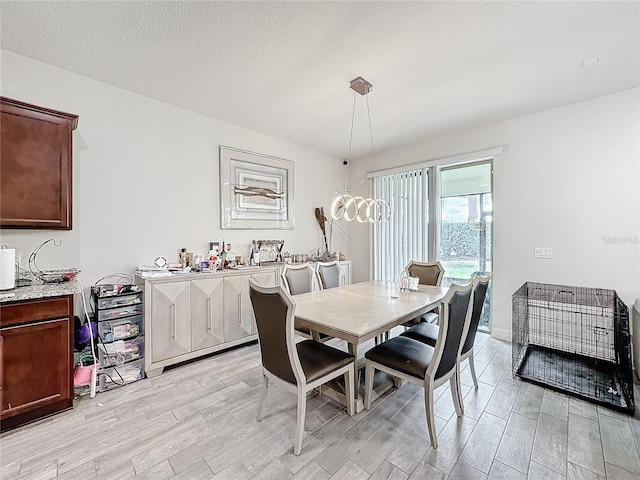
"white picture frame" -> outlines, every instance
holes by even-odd
[[[293,229],[295,224],[294,209],[294,162],[284,159],[225,146],[220,146],[220,184],[221,206],[221,229],[252,230]]]

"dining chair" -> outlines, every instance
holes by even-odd
[[[482,312],[490,278],[489,273],[482,276],[476,276],[473,280],[474,290],[472,314],[469,328],[461,350],[460,362],[468,358],[471,375],[476,389],[478,388],[478,384],[475,371],[473,348],[479,322]],[[419,323],[400,335],[417,340],[435,347],[439,333],[439,326],[434,324],[426,323]]]
[[[347,402],[347,414],[354,415],[354,389],[355,359],[352,355],[324,344],[311,340],[306,340],[296,343],[294,331],[295,303],[293,299],[281,286],[271,287],[262,287],[249,280],[249,293],[256,321],[263,371],[263,387],[258,410],[258,421],[262,420],[269,382],[279,385],[297,394],[297,419],[294,446],[294,454],[299,455],[303,440],[307,393],[312,390],[337,377],[344,376]]]
[[[410,275],[419,279],[419,284],[436,286],[440,286],[444,275],[445,270],[439,261],[431,262],[420,262],[412,260],[406,265],[405,269]]]
[[[333,261],[329,262],[317,262],[316,267],[316,272],[320,289],[334,288],[340,286],[340,280],[342,273],[341,269],[337,261]]]
[[[319,281],[316,272],[309,263],[302,263],[304,264],[294,265],[285,264],[281,273],[282,283],[286,291],[291,295],[295,295],[312,292],[319,289]],[[320,334],[311,331],[307,328],[300,328],[295,331],[300,335],[306,338],[312,338],[318,341],[324,342],[334,337],[324,334]]]
[[[471,318],[471,306],[473,299],[473,284],[461,286],[452,284],[441,303],[441,317],[437,340],[435,347],[406,336],[395,337],[376,346],[366,352],[365,385],[364,403],[367,410],[371,408],[371,397],[375,370],[381,370],[401,379],[405,379],[423,387],[425,391],[425,405],[427,425],[431,444],[434,449],[438,447],[436,435],[434,417],[434,390],[449,380],[451,392],[457,416],[462,417],[464,410],[460,388],[459,357],[462,346],[462,339],[466,337]]]
[[[418,277],[418,283],[424,285],[441,286],[442,281],[445,271],[442,265],[439,261],[431,262],[420,262],[412,260],[406,265],[405,269],[411,277]],[[407,327],[420,322],[437,323],[438,319],[438,313],[436,308],[435,311],[428,312],[412,322],[408,322],[404,325]]]
[[[283,284],[289,294],[294,295],[311,292],[317,289],[316,275],[312,266],[308,263],[304,263],[297,265],[284,264],[281,275]]]

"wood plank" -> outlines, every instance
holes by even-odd
[[[478,421],[469,439],[458,460],[469,465],[488,475],[495,455],[507,423],[506,421],[500,418],[484,413]]]
[[[502,439],[495,457],[494,458],[523,474],[528,472],[537,426],[536,421],[513,412],[509,420]]]
[[[605,471],[601,436],[598,423],[587,419],[580,416],[571,414],[568,423],[568,461],[585,468],[600,475],[605,476]]]
[[[406,473],[396,467],[388,461],[384,461],[375,471],[369,478],[369,480],[406,480],[410,477]],[[425,476],[420,477],[425,479]],[[429,466],[430,469],[434,467]]]
[[[532,455],[532,460],[564,476],[566,475],[568,440],[568,422],[559,419],[543,413],[539,417],[538,425]]]
[[[538,420],[540,413],[544,389],[536,385],[527,383],[523,383],[513,408],[513,411],[520,414],[536,420]]]
[[[606,462],[614,465],[635,474],[640,474],[640,456],[628,421],[618,419],[612,416],[599,414],[599,422],[602,439],[604,458]]]
[[[494,461],[491,468],[488,478],[488,480],[526,480],[526,475],[498,461]]]

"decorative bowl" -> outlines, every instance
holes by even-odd
[[[56,270],[43,270],[36,275],[45,283],[61,283],[70,282],[74,281],[76,277],[80,272],[79,270],[75,269],[60,269]]]

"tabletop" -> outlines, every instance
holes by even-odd
[[[399,291],[397,283],[372,280],[330,289],[312,292],[295,296],[296,310],[296,325],[344,339],[350,343],[359,344],[424,313],[439,305],[448,289],[440,287],[419,285],[419,291]]]

